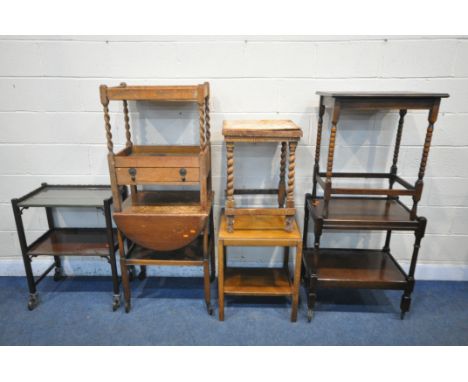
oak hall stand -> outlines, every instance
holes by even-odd
[[[120,293],[115,254],[117,247],[115,240],[115,233],[112,227],[111,209],[112,199],[110,186],[90,185],[50,185],[43,183],[40,187],[21,197],[12,200],[12,204],[29,290],[28,310],[33,310],[39,303],[37,291],[37,286],[54,268],[54,281],[60,281],[64,276],[61,260],[61,256],[97,256],[107,259],[111,268],[113,287],[113,308],[114,312],[120,305]],[[105,216],[106,227],[101,228],[81,228],[57,227],[53,215],[53,209],[62,207],[83,208],[96,208],[102,210]],[[30,244],[27,243],[22,217],[24,209],[39,208],[45,208],[49,228],[46,232]],[[53,256],[54,261],[38,278],[34,277],[32,265],[34,258],[44,256]]]
[[[320,98],[312,194],[306,194],[303,241],[304,249],[304,277],[308,298],[308,319],[311,320],[319,287],[338,287],[403,290],[400,308],[402,320],[410,307],[411,297],[415,281],[414,277],[419,250],[426,226],[426,219],[417,215],[417,206],[422,194],[424,175],[433,131],[439,109],[441,99],[449,96],[444,93],[366,93],[318,92]],[[359,173],[353,172],[341,173],[333,172],[333,163],[336,134],[340,113],[344,110],[399,110],[399,117],[392,164],[389,173]],[[399,176],[397,164],[405,117],[408,110],[429,110],[428,125],[417,180],[413,185]],[[320,247],[320,240],[323,230],[383,230],[387,232],[385,243],[382,249],[336,249]],[[412,231],[416,236],[409,271],[405,272],[390,252],[390,243],[392,231]],[[323,118],[326,108],[331,112],[331,130],[326,171],[320,171],[319,165]],[[388,180],[388,187],[380,188],[352,187],[337,186],[333,183],[336,178],[368,179],[375,178]],[[314,220],[314,248],[307,247],[309,217]],[[411,196],[413,201],[412,207],[407,207],[398,196]],[[324,193],[323,197],[317,197],[317,183],[323,188]]]
[[[101,102],[103,106],[107,140],[109,169],[115,205],[114,217],[118,230],[118,239],[126,312],[130,311],[131,301],[129,280],[134,276],[134,265],[141,266],[140,280],[146,278],[146,265],[173,266],[202,266],[204,273],[204,284],[205,300],[208,312],[212,314],[210,299],[210,282],[214,277],[214,244],[212,203],[213,199],[211,176],[210,120],[209,111],[209,83],[191,86],[128,86],[124,83],[117,87],[100,86]],[[146,101],[170,103],[193,103],[198,104],[200,144],[191,146],[160,146],[134,145],[131,137],[128,101]],[[114,154],[108,104],[115,100],[123,102],[126,139],[125,149]],[[141,188],[146,185],[175,186],[173,190],[146,191]],[[124,200],[117,195],[120,186],[130,187],[130,196]],[[192,191],[182,190],[180,186],[197,185],[200,190]],[[128,240],[129,246],[125,247],[124,238]]]
[[[226,209],[222,213],[218,237],[218,275],[219,319],[224,321],[224,295],[271,296],[288,296],[292,298],[291,321],[296,321],[297,314],[302,254],[302,244],[300,232],[295,217],[294,194],[295,150],[303,131],[291,121],[273,120],[245,121],[225,121],[223,128],[227,152],[227,174]],[[239,142],[251,143],[262,142],[281,143],[280,176],[278,189],[248,189],[236,190],[234,186],[234,145]],[[227,246],[239,246],[284,247],[284,259],[282,268],[252,268],[227,266]],[[278,208],[239,208],[234,205],[234,194],[277,194]],[[292,281],[289,269],[289,247],[295,247],[295,265]],[[285,178],[287,161],[288,176],[287,187]]]

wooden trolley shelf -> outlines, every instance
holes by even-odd
[[[190,244],[180,249],[173,251],[154,251],[137,245],[133,245],[128,252],[125,260],[128,265],[163,265],[186,266],[198,266],[203,265],[203,236],[201,235]]]
[[[225,269],[224,280],[224,293],[230,295],[243,295],[266,296],[291,296],[293,292],[293,287],[290,278],[289,270],[284,268],[238,268],[230,267]]]
[[[109,246],[106,228],[54,228],[43,235],[31,245],[27,253],[30,256],[52,255],[77,256],[109,256]]]
[[[323,228],[352,229],[377,229],[414,230],[420,228],[420,222],[418,219],[410,220],[410,211],[402,202],[397,199],[390,199],[378,197],[334,197],[330,199],[328,215],[325,219],[323,216],[324,200],[321,198],[312,199],[312,195],[308,194],[306,203],[313,219],[315,220],[319,219],[323,221]]]
[[[398,264],[390,252],[379,250],[355,249],[343,249],[322,248],[318,249],[309,249],[304,251],[304,262],[305,270],[309,275],[316,274],[319,286],[328,287],[344,287],[359,288],[382,289],[394,289],[403,290],[407,285],[407,278],[406,274]]]

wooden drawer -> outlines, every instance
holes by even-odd
[[[123,168],[116,168],[117,184],[122,185],[149,184],[170,184],[175,183],[194,184],[199,182],[199,168],[172,167],[166,168],[133,167],[125,167]]]

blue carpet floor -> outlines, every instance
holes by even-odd
[[[399,318],[399,305],[401,292],[372,290],[321,290],[316,313],[313,322],[307,323],[305,300],[303,290],[297,323],[290,323],[290,302],[284,298],[227,298],[224,322],[218,322],[216,309],[214,316],[208,316],[204,307],[202,281],[198,278],[154,278],[133,282],[133,304],[131,313],[125,314],[123,307],[112,313],[111,304],[112,295],[110,278],[73,277],[56,283],[49,277],[39,285],[40,304],[33,312],[27,310],[27,290],[25,277],[0,277],[0,345],[468,345],[468,282],[434,282],[420,281],[416,283],[411,311],[402,322]],[[213,303],[216,308],[216,283],[212,283]]]

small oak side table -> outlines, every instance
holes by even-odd
[[[298,142],[302,136],[302,130],[290,120],[226,120],[223,125],[223,133],[226,144],[227,158],[227,177],[226,204],[227,232],[234,231],[235,216],[255,215],[260,216],[284,216],[284,230],[291,232],[293,228],[293,223],[295,218],[294,191],[295,161],[295,153]],[[278,189],[234,189],[234,149],[237,142],[255,143],[266,142],[281,143],[280,177]],[[234,194],[278,194],[278,208],[235,208]],[[288,183],[286,188],[285,178],[287,160],[288,162]]]
[[[95,256],[106,258],[110,264],[113,284],[113,311],[117,310],[120,305],[120,293],[115,254],[117,247],[115,231],[112,227],[111,206],[113,200],[110,186],[102,185],[50,185],[43,183],[40,187],[19,198],[11,199],[29,290],[28,310],[33,310],[39,303],[36,286],[48,275],[51,270],[55,268],[54,280],[58,281],[64,277],[61,261],[61,256]],[[56,226],[53,216],[53,209],[61,207],[84,208],[94,208],[101,209],[105,216],[105,228],[64,228]],[[49,229],[31,244],[27,243],[22,217],[24,209],[39,207],[45,208]],[[34,277],[32,266],[33,259],[39,256],[53,256],[54,261],[38,278]]]
[[[218,240],[218,286],[219,308],[219,320],[224,321],[224,301],[225,295],[263,296],[292,296],[291,322],[295,322],[297,318],[298,303],[301,274],[302,250],[302,241],[300,232],[295,217],[292,221],[290,233],[278,225],[278,220],[282,220],[280,216],[274,216],[264,217],[264,226],[259,229],[255,228],[253,216],[245,215],[239,216],[236,223],[239,227],[233,232],[229,232],[227,218],[223,212],[221,218]],[[279,268],[261,268],[227,267],[227,246],[238,246],[285,247],[283,266]],[[291,280],[289,268],[289,247],[296,247],[294,273],[293,280]]]

